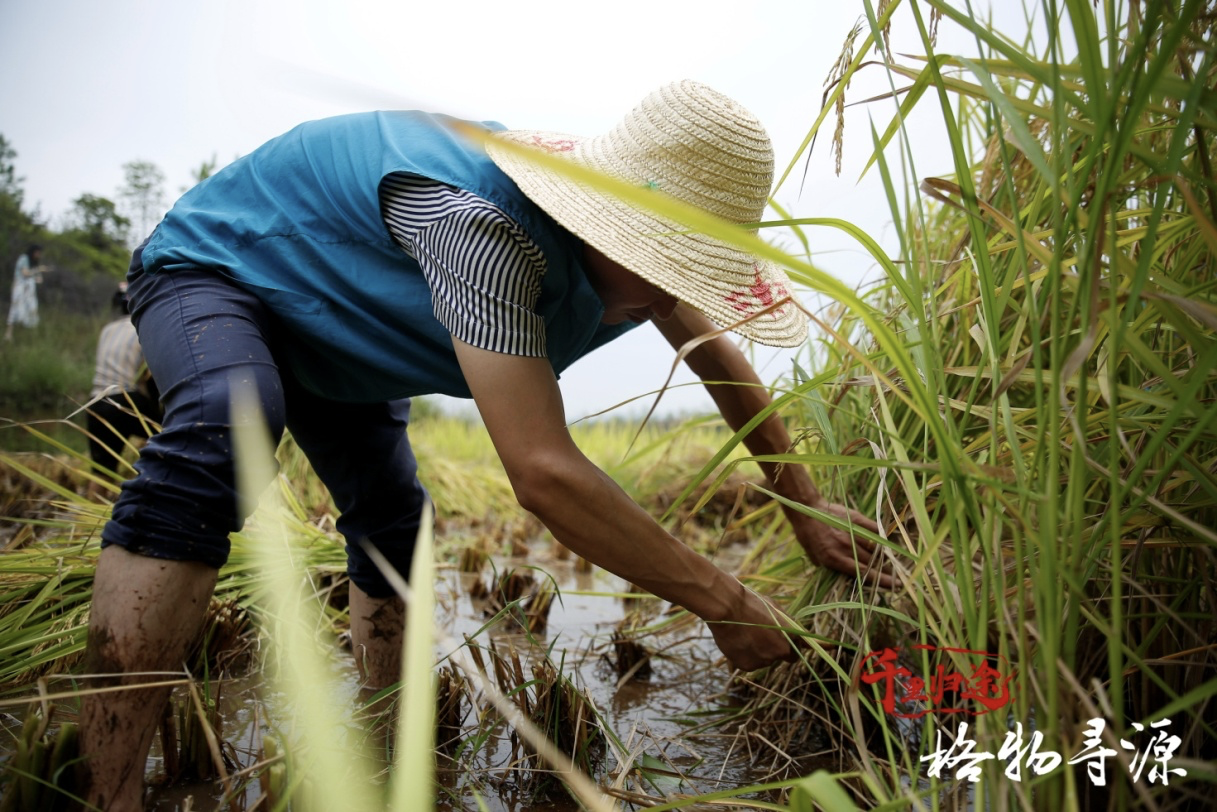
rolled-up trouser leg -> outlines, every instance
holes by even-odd
[[[248,387],[255,392],[274,448],[283,432],[285,409],[279,371],[271,351],[274,322],[264,305],[253,295],[214,272],[190,269],[146,275],[139,269],[137,252],[128,291],[133,317],[149,369],[159,386],[165,411],[162,431],[149,439],[136,464],[137,477],[125,483],[102,537],[102,546],[119,545],[133,553],[158,558],[200,562],[218,568],[226,561],[230,547],[228,534],[241,528],[247,515],[237,495],[229,400],[234,386]]]
[[[361,545],[365,541],[378,549],[398,572],[408,579],[410,562],[424,506],[429,497],[417,477],[417,464],[408,439],[409,400],[370,404],[353,404],[326,400],[308,392],[285,375],[288,429],[333,497],[340,514],[336,525],[347,541],[348,572],[353,582],[372,598],[385,598],[395,593]]]

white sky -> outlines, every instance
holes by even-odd
[[[818,113],[825,80],[849,30],[865,14],[861,0],[810,0],[582,3],[388,0],[223,0],[207,3],[59,0],[0,0],[0,131],[14,148],[27,204],[56,226],[75,198],[86,192],[118,200],[123,164],[136,159],[154,162],[165,172],[170,200],[189,184],[192,171],[214,155],[224,164],[304,120],[367,109],[415,108],[504,122],[508,127],[550,129],[593,136],[608,129],[652,89],[680,77],[701,80],[746,105],[768,127],[781,174]],[[796,177],[775,198],[799,216],[851,219],[894,252],[886,204],[877,173],[856,182],[870,151],[869,115],[884,126],[894,112],[891,101],[850,109],[846,121],[846,160],[841,179],[834,178],[828,125],[813,154],[803,193]],[[646,326],[577,363],[561,380],[571,419],[656,389],[666,377],[673,354],[656,331]],[[846,238],[826,229],[810,231],[817,264],[852,285],[874,270],[870,258]],[[932,116],[926,116],[916,154],[918,177],[952,171]],[[713,408],[699,386],[666,394],[664,412]],[[893,32],[893,51],[921,52],[912,17],[902,8]],[[871,68],[850,87],[855,101],[889,89],[882,68]],[[769,382],[789,369],[789,356],[763,352],[761,378]],[[939,50],[974,53],[970,40],[954,36],[944,21]],[[1011,35],[1021,39],[1022,12],[1010,10]]]

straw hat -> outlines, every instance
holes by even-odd
[[[497,138],[534,146],[632,184],[666,194],[736,224],[751,224],[761,221],[773,179],[773,154],[768,136],[754,116],[731,99],[698,82],[684,81],[665,86],[648,96],[608,134],[591,138],[526,129],[498,133],[487,143],[487,153],[521,190],[561,225],[622,266],[727,327],[794,294],[786,273],[771,263],[548,170],[496,144]],[[792,348],[806,340],[806,316],[792,301],[740,325],[735,331],[762,344]]]

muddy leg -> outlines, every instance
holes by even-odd
[[[136,672],[181,670],[187,648],[200,630],[216,580],[216,570],[203,564],[141,557],[114,545],[102,550],[96,572],[86,657],[86,671],[91,674],[128,674]],[[108,812],[134,812],[143,808],[144,769],[148,751],[170,688],[155,688],[85,696],[82,701],[80,725],[81,785],[86,801]],[[163,677],[116,677],[95,681],[93,685],[135,685]]]
[[[405,621],[405,606],[400,597],[372,598],[352,583],[350,587],[350,609],[352,648],[363,684],[363,697],[365,701],[383,689],[399,681],[401,677],[401,659]],[[382,749],[388,742],[388,733],[392,729],[394,696],[389,696],[368,707],[377,718],[373,726],[375,744]]]

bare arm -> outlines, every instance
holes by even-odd
[[[520,504],[539,518],[561,542],[581,556],[664,599],[682,606],[707,621],[720,649],[739,668],[754,669],[794,655],[783,633],[757,626],[776,625],[768,603],[669,534],[577,449],[566,428],[560,391],[547,359],[505,355],[478,349],[454,338],[455,351],[466,379]]]
[[[720,336],[699,346],[687,356],[686,363],[702,379],[728,425],[737,432],[772,401],[748,361],[729,338]],[[783,509],[800,544],[813,562],[849,574],[862,570],[868,580],[886,588],[895,586],[892,576],[870,566],[878,558],[871,541],[829,526],[783,504]],[[787,499],[826,512],[877,533],[879,528],[872,520],[844,506],[831,503],[824,499],[803,467],[788,465],[781,468],[775,463],[762,462],[760,466],[774,491]],[[680,305],[668,320],[653,320],[660,331],[677,350],[691,339],[718,329],[709,319],[692,308]],[[744,439],[745,445],[755,456],[785,453],[791,448],[791,440],[779,415],[769,417]],[[715,385],[713,381],[732,382]]]

